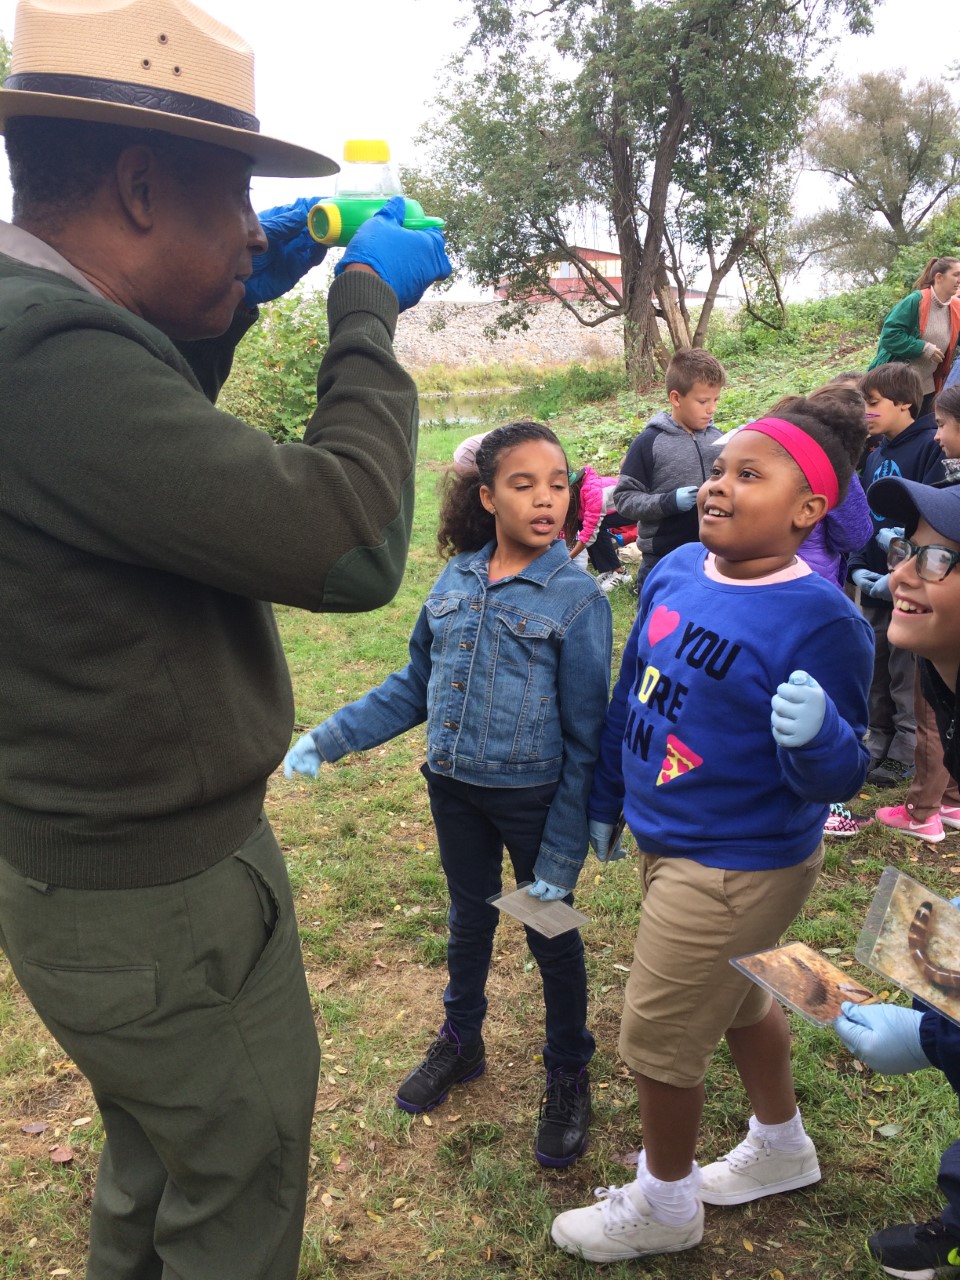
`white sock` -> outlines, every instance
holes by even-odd
[[[798,1109],[790,1120],[776,1125],[765,1125],[760,1123],[753,1114],[749,1119],[749,1129],[751,1133],[767,1142],[770,1147],[785,1153],[801,1151],[806,1145],[807,1135]]]
[[[664,1181],[656,1178],[647,1170],[645,1152],[641,1151],[638,1161],[636,1181],[641,1192],[650,1206],[653,1218],[663,1225],[682,1225],[688,1223],[696,1216],[699,1206],[697,1195],[700,1182],[700,1175],[697,1163],[693,1162],[691,1173],[682,1179],[674,1181]]]

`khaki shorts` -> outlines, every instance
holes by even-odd
[[[709,867],[686,858],[640,854],[644,897],[633,962],[626,988],[619,1044],[620,1057],[634,1071],[679,1088],[701,1084],[714,1051],[728,1029],[754,1025],[766,1016],[773,997],[729,964],[729,958],[775,946],[798,913],[815,884],[823,859],[823,843],[802,863],[784,869],[728,870]]]

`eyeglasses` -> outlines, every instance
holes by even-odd
[[[894,538],[890,543],[887,555],[887,566],[890,571],[916,556],[916,573],[923,580],[934,583],[943,581],[960,561],[960,552],[938,545],[918,546],[905,538]]]

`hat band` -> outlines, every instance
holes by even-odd
[[[3,89],[88,99],[151,110],[258,133],[260,128],[259,121],[254,115],[207,99],[185,95],[151,86],[136,83],[48,73],[13,73],[3,83]]]

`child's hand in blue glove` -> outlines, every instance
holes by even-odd
[[[842,1041],[852,1054],[871,1068],[884,1074],[905,1074],[931,1066],[921,1047],[919,1028],[922,1016],[921,1011],[883,1003],[864,1007],[846,1001],[841,1007],[841,1013],[834,1022],[834,1028]]]
[[[852,570],[851,578],[855,585],[864,593],[868,595],[871,593],[873,585],[877,582],[884,576],[874,571],[863,568]]]
[[[779,685],[771,701],[771,730],[778,745],[788,749],[794,749],[804,746],[815,738],[823,723],[826,710],[826,696],[817,682],[804,671],[794,671],[787,682]]]
[[[394,196],[371,218],[362,224],[351,240],[334,273],[338,277],[349,264],[356,263],[367,265],[397,294],[401,312],[416,304],[430,285],[449,276],[453,270],[446,254],[443,233],[437,228],[410,230],[402,227],[406,206],[403,196]]]
[[[320,264],[326,254],[326,247],[314,240],[307,228],[307,214],[322,198],[299,198],[288,205],[275,207],[257,214],[268,241],[268,249],[253,258],[253,273],[246,283],[244,304],[248,307],[274,300],[288,292],[311,268]]]
[[[534,883],[528,886],[528,894],[545,902],[555,901],[564,898],[571,890],[556,886],[538,878]]]
[[[619,837],[611,851],[610,846],[610,841],[615,824],[589,820],[588,825],[589,843],[593,848],[599,861],[604,862],[616,860],[624,857],[626,852]]]
[[[885,554],[889,551],[890,543],[894,538],[905,538],[905,529],[901,527],[892,527],[880,529],[875,536],[877,543]]]
[[[892,600],[892,594],[890,590],[889,583],[890,575],[886,574],[877,577],[876,581],[872,584],[869,590],[869,595],[873,598],[890,601]]]
[[[696,501],[698,490],[697,486],[693,485],[679,488],[675,490],[675,498],[679,512],[685,512],[689,511],[696,505]]]
[[[297,772],[316,778],[324,761],[316,747],[311,731],[301,737],[288,752],[284,760],[283,768],[285,777],[289,779]]]

